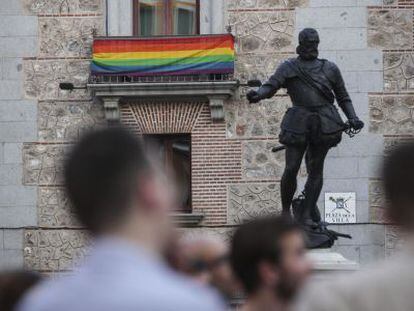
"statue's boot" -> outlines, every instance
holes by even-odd
[[[312,210],[316,208],[311,209],[307,208],[306,203],[306,197],[305,199],[302,203],[302,207],[299,212],[297,216],[297,221],[302,224],[306,224],[310,225],[311,224],[318,223],[322,220],[320,219],[320,215],[319,213],[319,217],[314,217],[315,212]]]
[[[315,205],[314,208],[312,208],[310,215],[311,218],[314,222],[319,223],[322,221],[322,217],[321,216],[320,211],[317,205]]]

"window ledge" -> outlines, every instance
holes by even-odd
[[[171,216],[173,220],[174,223],[180,227],[194,227],[200,224],[204,217],[204,215],[202,214],[188,213],[172,213]]]
[[[194,99],[204,98],[208,100],[211,108],[211,116],[213,121],[224,121],[224,101],[236,96],[239,85],[237,80],[230,81],[215,81],[193,82],[172,82],[128,83],[92,83],[88,84],[88,88],[96,98],[98,98],[103,102],[105,110],[105,114],[108,121],[113,122],[119,122],[120,115],[119,110],[119,104],[121,100],[158,98],[159,99],[189,98]]]

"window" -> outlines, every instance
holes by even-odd
[[[134,0],[134,12],[133,16],[134,20],[134,36],[176,35],[190,35],[199,34],[199,0]]]
[[[148,148],[155,152],[167,172],[174,180],[177,186],[179,200],[179,204],[177,212],[182,212],[186,213],[191,212],[191,138],[190,134],[166,135],[158,134],[160,135],[145,135],[144,139]]]

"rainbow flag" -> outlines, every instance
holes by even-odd
[[[226,74],[234,72],[234,37],[230,34],[223,35],[205,35],[186,37],[163,37],[139,38],[95,39],[93,45],[93,58],[91,66],[92,75],[118,75],[141,76],[184,75],[215,74]]]

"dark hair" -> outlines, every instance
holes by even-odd
[[[6,311],[10,311],[15,310],[20,300],[21,300],[28,290],[38,283],[41,279],[40,275],[36,273],[27,271],[9,271],[0,273],[0,302],[1,310]]]
[[[150,164],[142,145],[134,135],[125,129],[119,127],[104,129],[88,133],[75,145],[66,162],[64,173],[67,192],[79,221],[93,233],[100,233],[110,226],[118,224],[127,213],[134,193],[138,188],[139,179],[150,171]]]
[[[414,142],[404,143],[394,148],[389,155],[385,158],[382,175],[387,208],[387,213],[391,221],[403,226],[407,229],[414,229]]]
[[[237,277],[238,277],[249,294],[254,293],[258,288],[261,282],[258,270],[259,263],[266,261],[273,263],[277,265],[280,261],[282,254],[279,244],[284,235],[293,231],[300,231],[300,227],[290,218],[278,216],[254,220],[248,223],[241,225],[236,231],[233,237],[231,245],[231,253],[230,262]]]

